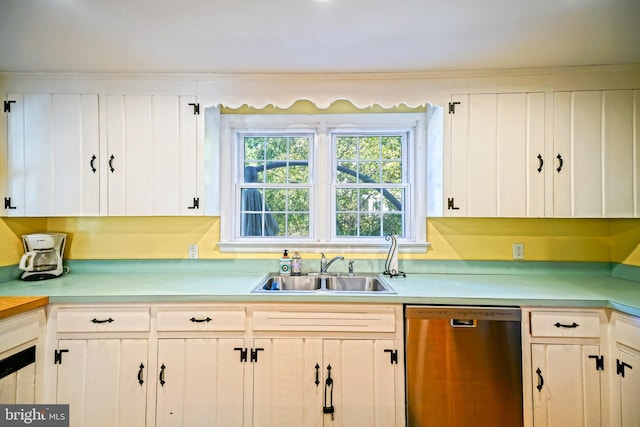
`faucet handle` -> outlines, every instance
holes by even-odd
[[[351,276],[355,275],[354,274],[353,263],[354,265],[354,260],[350,260],[348,264],[348,274]]]

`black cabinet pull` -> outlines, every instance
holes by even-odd
[[[333,387],[334,383],[330,373],[332,369],[330,363],[327,367],[327,377],[325,382],[324,399],[323,414],[331,414],[331,418],[334,420],[335,409],[333,405]]]
[[[110,318],[103,320],[99,320],[95,318],[94,317],[91,321],[92,323],[97,324],[110,323],[114,322],[114,319]]]
[[[163,386],[164,386],[166,382],[165,379],[165,370],[166,368],[164,364],[161,365],[161,370],[159,376],[159,381],[162,387]]]
[[[141,363],[139,367],[139,370],[137,376],[138,381],[141,386],[144,383],[143,374],[144,369],[144,365]]]
[[[538,385],[535,387],[537,388],[540,393],[544,385],[544,379],[542,375],[541,376],[541,371],[539,367],[536,371],[536,373],[538,376]]]
[[[576,328],[580,325],[574,322],[571,324],[570,325],[566,324],[562,324],[558,322],[554,324],[555,327],[560,328]]]
[[[113,173],[115,170],[113,166],[113,162],[115,159],[114,155],[111,155],[108,163],[110,170]]]
[[[94,163],[97,158],[95,155],[92,155],[90,162],[90,167],[93,173],[94,173],[98,170],[95,167]]]
[[[316,372],[315,373],[315,383],[318,388],[320,382],[319,377],[319,372],[320,368],[319,364],[316,364],[315,367]]]
[[[447,209],[450,210],[459,210],[460,208],[455,206],[455,203],[454,198],[448,198],[447,201]]]
[[[537,169],[538,173],[540,173],[542,171],[544,163],[543,159],[540,153],[537,157],[539,162],[539,167]]]
[[[194,317],[193,316],[190,320],[191,322],[196,323],[207,323],[211,321],[213,320],[209,317],[207,317],[203,319],[198,319]]]
[[[387,352],[390,353],[390,363],[393,364],[398,364],[398,351],[393,349],[384,349],[384,352],[387,353]]]
[[[559,153],[556,158],[559,160],[559,165],[557,169],[556,169],[558,173],[560,173],[563,167],[563,164],[564,162],[561,155]]]

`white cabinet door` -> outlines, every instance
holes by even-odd
[[[253,427],[286,426],[321,427],[323,422],[322,409],[322,400],[324,388],[322,349],[322,338],[277,338],[275,339],[255,339],[253,347],[263,349],[257,352],[258,360],[253,364],[254,386],[253,409]]]
[[[638,203],[639,193],[637,172],[640,164],[637,154],[640,138],[635,131],[640,123],[640,90],[599,91],[554,92],[554,114],[553,135],[554,157],[554,216],[569,217],[629,217],[638,216]]]
[[[199,208],[197,143],[196,139],[197,117],[194,113],[196,97],[187,96],[107,95],[106,100],[106,136],[107,146],[104,152],[108,168],[106,173],[108,184],[107,196],[108,204],[108,215],[194,215],[203,212]]]
[[[504,94],[482,94],[456,95],[452,97],[450,152],[447,166],[449,180],[446,195],[447,216],[497,217],[544,216],[544,93],[508,93]]]
[[[69,404],[70,418],[70,426],[86,426],[105,427],[126,426],[137,427],[144,426],[146,422],[148,343],[146,339],[80,339],[76,340],[58,340],[58,348],[60,361],[57,370],[57,403]]]
[[[629,427],[640,426],[640,405],[638,405],[638,396],[640,396],[640,353],[624,348],[619,348],[616,361],[618,368],[617,370],[616,385],[619,391],[620,401],[620,405],[619,409],[620,413],[621,427]]]
[[[398,344],[393,340],[328,339],[324,341],[323,379],[320,384],[326,389],[323,395],[323,407],[333,407],[333,414],[324,414],[325,425],[363,426],[384,427],[403,425],[403,415],[398,413],[404,406],[404,401],[398,406],[398,394],[402,392],[396,388],[396,377],[403,374],[402,365],[392,362],[392,356],[398,348]],[[326,383],[331,375],[331,384]]]
[[[10,199],[4,213],[11,216],[66,216],[99,215],[99,155],[98,96],[90,94],[8,94],[7,99],[12,101],[8,115],[8,189],[5,197]]]
[[[202,338],[176,339],[164,338],[158,340],[158,359],[156,423],[157,427],[170,426],[245,426],[245,399],[244,399],[246,363],[240,360],[241,353],[246,347],[244,339],[224,339]]]
[[[596,369],[596,359],[600,354],[599,346],[595,345],[565,344],[531,344],[532,358],[532,371],[533,415],[535,427],[588,427],[601,425],[601,370]]]

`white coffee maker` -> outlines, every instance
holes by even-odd
[[[66,235],[59,233],[39,233],[37,234],[30,234],[22,236],[25,253],[20,260],[19,268],[25,272],[21,275],[22,280],[31,281],[48,279],[60,276],[63,272],[63,256],[66,239]]]

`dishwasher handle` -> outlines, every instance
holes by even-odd
[[[463,319],[451,318],[450,323],[451,327],[458,328],[473,328],[477,327],[477,320],[475,319]]]

